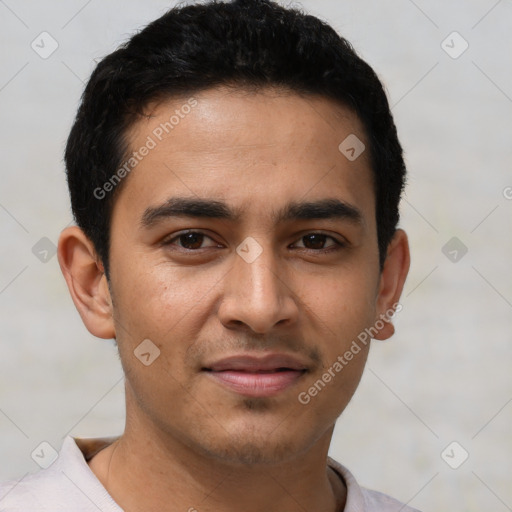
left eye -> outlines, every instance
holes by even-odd
[[[304,248],[314,250],[321,250],[326,248],[322,246],[326,243],[326,239],[331,239],[334,243],[329,247],[338,246],[342,246],[343,244],[332,237],[328,235],[320,233],[311,233],[301,237],[300,240],[302,240],[304,244]]]

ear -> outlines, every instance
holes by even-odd
[[[394,310],[400,298],[410,265],[410,254],[408,241],[406,233],[403,230],[397,229],[388,247],[387,254],[383,269],[381,273],[379,288],[377,299],[377,312],[378,316],[376,323],[381,320],[385,326],[375,335],[375,339],[381,340],[385,340],[391,337],[394,333],[394,327],[389,318],[389,316]]]
[[[115,338],[112,303],[111,297],[103,267],[91,242],[80,228],[75,225],[62,230],[58,244],[58,258],[60,267],[65,279],[73,301],[88,331],[95,336],[107,339]]]

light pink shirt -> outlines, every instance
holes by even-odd
[[[99,451],[116,438],[83,439],[66,436],[58,457],[50,466],[34,474],[30,474],[17,481],[11,480],[0,484],[0,512],[123,512],[91,470],[87,462]],[[347,490],[347,499],[344,512],[420,512],[386,495],[360,487],[351,473],[343,466],[329,457],[328,463],[340,476],[344,480]]]

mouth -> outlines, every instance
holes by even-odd
[[[302,376],[309,371],[309,366],[304,362],[293,356],[282,354],[272,354],[261,357],[246,354],[228,357],[203,367],[202,371],[208,376],[224,387],[239,394],[250,397],[268,397],[276,395],[295,385]]]

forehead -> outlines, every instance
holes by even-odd
[[[134,210],[164,202],[168,197],[180,195],[223,199],[241,212],[250,208],[264,215],[271,203],[277,208],[285,202],[320,199],[336,196],[348,203],[365,203],[371,215],[374,201],[372,173],[370,167],[366,138],[362,123],[351,110],[327,98],[312,95],[302,96],[292,92],[271,88],[254,91],[219,87],[189,96],[184,96],[149,105],[145,116],[134,123],[127,134],[130,155],[135,165],[124,183],[120,199]]]

